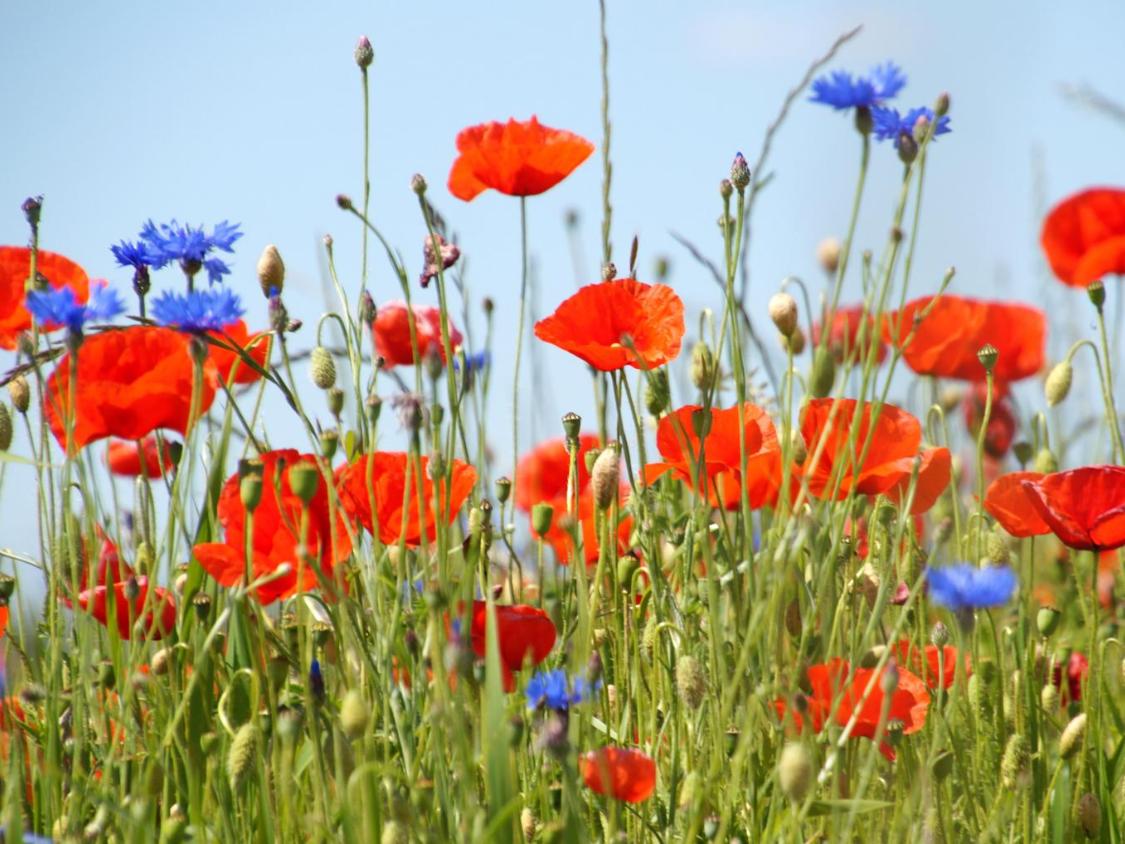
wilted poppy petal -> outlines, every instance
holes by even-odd
[[[1125,190],[1114,188],[1091,188],[1068,197],[1050,211],[1045,220],[1041,234],[1041,244],[1053,272],[1064,284],[1083,287],[1110,274],[1125,274]]]
[[[579,758],[584,783],[593,791],[630,803],[642,802],[650,797],[655,789],[656,777],[656,764],[652,758],[637,750],[613,747],[606,747],[584,754]]]

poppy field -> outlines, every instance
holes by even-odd
[[[0,246],[1,473],[18,466],[35,485],[3,484],[4,497],[34,499],[33,543],[0,549],[0,841],[501,842],[1122,841],[1125,837],[1125,447],[1121,432],[1125,187],[1068,184],[1036,223],[1037,257],[1076,320],[1066,324],[1032,295],[997,300],[916,254],[927,203],[954,202],[941,152],[962,139],[955,94],[914,90],[899,63],[849,67],[846,34],[808,68],[764,136],[716,168],[712,188],[717,225],[675,272],[614,216],[614,159],[604,6],[601,132],[587,137],[540,115],[487,114],[449,139],[445,169],[394,187],[416,211],[416,242],[392,244],[371,201],[373,43],[361,36],[342,83],[362,88],[364,145],[354,161],[360,192],[324,197],[340,231],[319,243],[330,307],[313,313],[296,300],[285,243],[255,243],[219,209],[206,225],[150,218],[106,246],[118,275],[98,280],[51,230],[51,197],[2,197],[27,240]],[[834,144],[855,149],[854,196],[815,253],[816,276],[750,283],[752,222],[771,177],[772,136],[795,109],[821,113]],[[572,197],[599,225],[584,237],[601,270],[575,287],[534,286],[536,241],[549,222],[528,214],[542,194],[567,191],[582,167],[600,172],[598,195]],[[545,434],[520,422],[544,389],[534,350],[563,356],[593,413],[565,412]],[[509,255],[511,301],[473,295],[465,277],[475,249]],[[503,243],[462,242],[456,221],[502,208],[514,225]],[[901,174],[890,196],[868,183],[875,166]],[[865,220],[883,228],[879,243],[859,240]],[[708,290],[710,307],[695,308],[692,288]]]

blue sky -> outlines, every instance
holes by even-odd
[[[263,245],[277,243],[288,266],[287,302],[309,325],[297,340],[312,344],[311,327],[324,308],[319,243],[331,232],[346,287],[358,283],[359,225],[334,207],[336,193],[361,193],[361,80],[351,58],[356,36],[372,38],[373,217],[418,272],[424,228],[408,185],[411,173],[422,172],[465,249],[474,315],[484,294],[498,302],[492,419],[499,472],[510,467],[507,420],[514,303],[519,279],[518,204],[491,192],[465,205],[443,187],[460,127],[535,112],[546,124],[572,129],[600,144],[597,3],[365,3],[229,2],[99,4],[60,0],[50,3],[5,3],[0,9],[0,112],[6,116],[0,149],[0,243],[23,243],[27,233],[18,205],[27,194],[46,194],[42,243],[128,290],[129,274],[114,265],[107,246],[136,232],[143,220],[240,221],[245,233],[234,257],[232,284],[244,297],[252,326],[266,321],[253,267]],[[625,3],[609,1],[615,259],[624,266],[631,236],[640,237],[642,280],[659,254],[672,259],[672,278],[692,314],[719,302],[712,284],[669,235],[676,230],[717,256],[717,186],[738,149],[754,161],[764,132],[789,87],[840,32],[862,22],[866,28],[832,66],[859,69],[892,57],[910,76],[902,106],[929,104],[943,90],[952,93],[953,134],[939,140],[930,164],[916,264],[917,292],[931,290],[949,264],[959,268],[953,291],[1043,302],[1089,329],[1080,294],[1048,286],[1035,241],[1044,204],[1089,184],[1125,182],[1122,126],[1061,97],[1059,83],[1089,83],[1122,100],[1125,61],[1119,44],[1125,12],[1121,3],[1085,2],[1079,15],[1065,4],[898,3],[770,2]],[[813,255],[818,240],[845,228],[858,157],[858,140],[847,118],[802,101],[779,135],[770,166],[776,177],[761,198],[754,222],[751,310],[764,321],[764,302],[786,274],[820,282]],[[596,280],[601,168],[593,159],[558,188],[528,202],[540,313],[572,292],[575,280],[562,220],[568,208],[581,211],[588,280]],[[559,414],[590,411],[590,392],[584,367],[560,351],[537,349],[537,433],[554,435]],[[888,227],[900,166],[887,146],[877,149],[857,246],[880,247]],[[8,495],[0,514],[1,545],[34,550],[27,509]],[[399,297],[388,267],[376,258],[371,279],[377,300]],[[279,402],[269,427],[279,446],[289,423]],[[14,469],[9,485],[31,480]],[[167,272],[157,286],[179,282]]]

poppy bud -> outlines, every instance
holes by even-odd
[[[0,403],[0,452],[5,452],[10,448],[12,441],[14,432],[11,415],[6,404]]]
[[[350,739],[354,740],[363,736],[369,720],[369,710],[361,692],[356,689],[350,689],[345,695],[341,703],[340,716],[341,726],[345,735]]]
[[[1103,282],[1098,280],[1090,284],[1087,288],[1087,294],[1090,300],[1100,312],[1104,304],[1105,298],[1105,292]]]
[[[245,784],[252,769],[257,752],[257,727],[251,722],[247,722],[238,729],[230,746],[227,759],[227,772],[230,785],[232,791],[239,793]]]
[[[1048,639],[1058,628],[1062,616],[1059,610],[1053,607],[1048,606],[1044,606],[1039,609],[1036,619],[1037,628],[1041,636]]]
[[[950,637],[949,629],[940,621],[935,623],[931,630],[930,638],[931,643],[940,649],[949,643]]]
[[[799,324],[795,328],[791,336],[787,337],[781,334],[777,335],[781,349],[788,354],[791,351],[794,356],[799,356],[805,350],[806,344],[806,337]]]
[[[855,118],[855,126],[858,132],[864,135],[869,135],[873,129],[873,117],[869,107],[865,106],[860,106],[856,108]]]
[[[790,294],[783,292],[778,292],[769,299],[767,308],[769,316],[780,333],[786,337],[791,336],[798,324],[798,310],[796,301]]]
[[[512,487],[512,483],[510,478],[504,476],[497,479],[494,484],[496,493],[497,500],[502,504],[507,502],[510,496]]]
[[[369,424],[373,427],[377,424],[381,412],[382,400],[378,395],[371,393],[365,400],[365,414]]]
[[[1101,806],[1096,796],[1092,793],[1086,792],[1080,798],[1077,805],[1077,816],[1080,826],[1088,839],[1093,839],[1098,837],[1101,827]]]
[[[1081,713],[1072,719],[1063,730],[1059,740],[1059,751],[1061,758],[1066,759],[1073,755],[1079,748],[1083,742],[1086,730],[1087,714]]]
[[[733,185],[730,179],[722,179],[719,188],[720,195],[724,200],[730,198],[733,193]]]
[[[999,353],[996,347],[991,344],[986,344],[978,350],[977,355],[980,362],[987,373],[991,373],[998,359]]]
[[[713,353],[707,344],[703,341],[699,341],[693,346],[691,364],[691,379],[694,386],[700,390],[707,390],[713,382],[716,374],[716,361]]]
[[[579,436],[581,425],[581,417],[577,414],[572,412],[565,414],[562,418],[562,423],[565,435],[568,440],[577,440]]]
[[[948,113],[950,106],[950,96],[948,92],[942,92],[936,100],[933,109],[935,118],[940,118],[944,116]]]
[[[440,451],[434,450],[431,454],[426,466],[426,472],[427,476],[431,481],[438,482],[444,477],[446,466],[445,460],[443,455]]]
[[[690,710],[697,710],[702,703],[707,691],[707,677],[699,661],[693,656],[685,655],[677,662],[675,676],[677,692],[684,703]]]
[[[602,266],[601,273],[602,280],[606,282],[614,280],[617,276],[617,270],[615,264],[612,262],[608,262]]]
[[[545,536],[550,530],[553,521],[554,509],[551,505],[545,502],[539,502],[532,507],[531,518],[533,531],[540,537]]]
[[[1034,465],[1034,470],[1042,474],[1050,474],[1058,471],[1058,461],[1054,454],[1047,448],[1042,448],[1036,455]]]
[[[918,144],[911,133],[901,132],[898,137],[897,149],[900,160],[907,165],[911,164],[916,158],[918,151]]]
[[[591,469],[591,487],[593,491],[595,503],[599,509],[607,509],[615,500],[617,495],[619,478],[619,461],[617,449],[612,444],[598,455]]]
[[[23,414],[28,411],[30,404],[30,389],[27,379],[22,375],[17,375],[9,382],[8,387],[10,397],[13,405],[18,412]]]
[[[420,196],[424,195],[428,186],[424,177],[419,172],[412,175],[410,182],[411,191]]]
[[[1002,784],[1004,788],[1013,789],[1026,780],[1029,772],[1030,757],[1028,740],[1021,735],[1016,733],[1010,736],[1002,756],[1000,770]]]
[[[313,382],[319,389],[326,390],[334,386],[336,379],[336,366],[332,355],[324,346],[317,345],[312,350],[310,356],[310,375]]]
[[[809,393],[816,398],[825,398],[831,392],[835,377],[835,361],[827,346],[818,346],[814,352],[812,368],[809,381]]]
[[[271,244],[265,247],[257,263],[257,274],[263,294],[268,298],[283,290],[285,273],[284,263],[276,246]]]
[[[1063,359],[1052,368],[1046,379],[1044,390],[1048,406],[1053,407],[1065,400],[1071,387],[1073,374],[1073,368],[1068,357]]]
[[[327,407],[331,415],[335,417],[339,416],[343,407],[345,396],[344,391],[337,387],[333,387],[326,392],[326,401]]]
[[[1012,449],[1014,455],[1019,463],[1024,466],[1031,460],[1033,455],[1031,444],[1026,441],[1021,440],[1013,444]]]
[[[357,65],[362,71],[366,72],[367,68],[373,63],[374,57],[373,47],[369,39],[366,35],[361,35],[357,41],[354,51],[354,58]]]
[[[320,474],[316,465],[309,461],[300,461],[292,466],[288,472],[289,487],[307,506],[316,494],[320,478]]]
[[[827,237],[820,242],[816,249],[816,260],[827,274],[831,275],[835,275],[838,269],[841,252],[841,245],[839,240],[834,237]]]
[[[751,178],[751,173],[749,165],[741,152],[737,152],[731,167],[730,181],[734,188],[738,190],[741,195],[749,185]]]
[[[252,512],[256,509],[261,499],[262,491],[264,465],[261,460],[252,459],[239,461],[240,495],[242,503],[245,509]]]
[[[782,793],[794,803],[802,803],[807,795],[812,783],[813,766],[807,748],[799,742],[790,742],[784,747],[779,757],[778,768],[779,783]]]
[[[645,395],[646,408],[652,416],[659,417],[670,404],[670,387],[667,369],[662,368],[651,372],[646,382]]]
[[[790,457],[796,464],[800,465],[804,463],[808,456],[807,445],[803,436],[799,430],[795,429],[791,432],[790,441]]]

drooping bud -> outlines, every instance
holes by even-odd
[[[784,747],[779,757],[778,768],[779,785],[783,794],[793,803],[802,803],[807,795],[812,783],[813,767],[807,748],[799,742],[790,742]]]
[[[263,250],[257,264],[257,273],[260,285],[264,296],[268,298],[284,290],[285,267],[277,247],[270,243]]]
[[[8,383],[8,389],[11,400],[14,407],[20,414],[24,414],[28,411],[30,404],[30,388],[27,379],[22,375],[17,375]]]
[[[834,237],[827,237],[820,242],[816,249],[816,257],[817,261],[825,272],[830,275],[835,275],[838,270],[841,253],[842,249],[840,241]]]
[[[670,403],[670,386],[668,373],[666,368],[660,368],[650,372],[646,382],[645,395],[646,408],[650,415],[658,417],[666,410]]]
[[[697,710],[702,703],[707,693],[707,677],[700,662],[694,657],[686,654],[677,661],[675,676],[677,692],[684,703],[690,710]]]
[[[1044,388],[1045,395],[1048,406],[1053,407],[1064,401],[1070,391],[1073,375],[1073,369],[1068,356],[1053,367],[1047,377]]]
[[[309,370],[311,379],[318,388],[325,390],[332,388],[335,384],[337,372],[334,359],[331,353],[325,347],[318,345],[311,350]]]
[[[749,186],[751,178],[751,173],[749,165],[741,152],[737,152],[731,167],[730,181],[734,188],[741,194]]]
[[[701,391],[709,389],[715,378],[717,371],[715,357],[709,346],[703,341],[699,341],[693,346],[691,364],[691,379],[694,386]]]
[[[787,353],[791,351],[794,356],[798,356],[803,353],[806,346],[806,337],[799,324],[790,337],[778,334],[779,343],[783,351]]]
[[[369,39],[366,35],[361,35],[357,41],[354,51],[354,58],[358,67],[364,72],[370,67],[374,59],[374,53],[372,45]]]
[[[0,402],[0,452],[7,452],[11,445],[14,431],[11,414],[6,404]]]
[[[1063,730],[1059,740],[1059,753],[1062,758],[1066,759],[1073,755],[1081,746],[1085,737],[1087,717],[1086,713],[1081,713],[1072,719]]]
[[[338,194],[336,197],[336,205],[342,210],[349,211],[354,209],[353,203],[350,197],[345,194]]]
[[[599,509],[605,510],[616,500],[619,482],[619,461],[617,449],[611,444],[598,455],[591,469],[591,487],[593,491],[595,503]]]
[[[778,292],[769,299],[767,308],[769,316],[780,333],[786,337],[791,337],[798,324],[798,312],[797,303],[793,296],[784,292]]]

